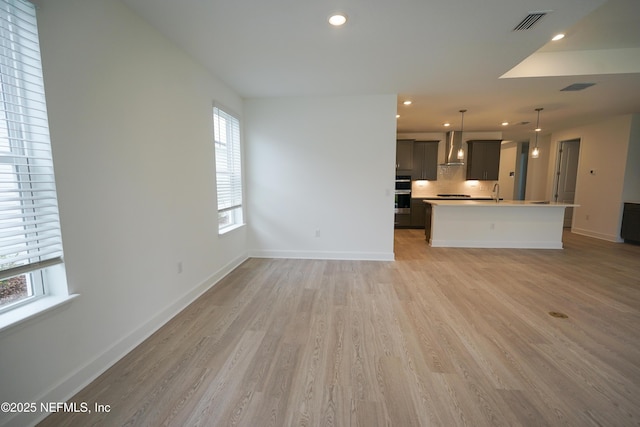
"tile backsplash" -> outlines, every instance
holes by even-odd
[[[412,197],[416,198],[436,196],[438,194],[466,194],[478,197],[491,197],[493,186],[496,181],[487,181],[465,180],[466,172],[466,167],[463,165],[438,165],[438,177],[437,181],[412,181]]]

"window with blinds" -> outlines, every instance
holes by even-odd
[[[213,111],[217,190],[218,210],[218,227],[220,235],[243,224],[242,201],[243,197],[241,165],[240,122],[236,117],[214,106]]]
[[[33,4],[19,0],[0,0],[0,308],[47,292],[36,273],[46,267],[62,262],[62,246],[52,159],[50,144],[35,11]]]

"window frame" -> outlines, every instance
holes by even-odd
[[[242,173],[243,163],[241,133],[241,122],[239,116],[221,105],[214,103],[212,112],[213,126],[214,159],[216,178],[216,192],[218,223],[218,235],[222,235],[245,225],[244,216],[244,182]]]
[[[0,24],[2,43],[0,59],[0,137],[4,143],[0,149],[0,176],[0,194],[4,215],[0,220],[0,251],[19,254],[15,265],[10,261],[0,267],[0,277],[2,281],[24,276],[27,288],[27,295],[14,301],[8,301],[0,306],[0,332],[14,325],[59,305],[75,297],[69,295],[64,267],[61,234],[45,97],[35,5],[22,0],[0,0]]]

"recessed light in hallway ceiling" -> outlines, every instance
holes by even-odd
[[[334,13],[329,16],[328,21],[332,26],[340,26],[344,25],[347,21],[348,19],[346,14],[342,13]]]

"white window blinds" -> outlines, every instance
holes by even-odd
[[[218,222],[219,232],[223,232],[243,223],[242,210],[242,202],[243,196],[241,166],[240,123],[237,118],[215,106],[213,110],[217,189],[218,211]]]
[[[0,280],[62,262],[62,247],[46,109],[35,12],[33,4],[17,0],[0,0]]]

